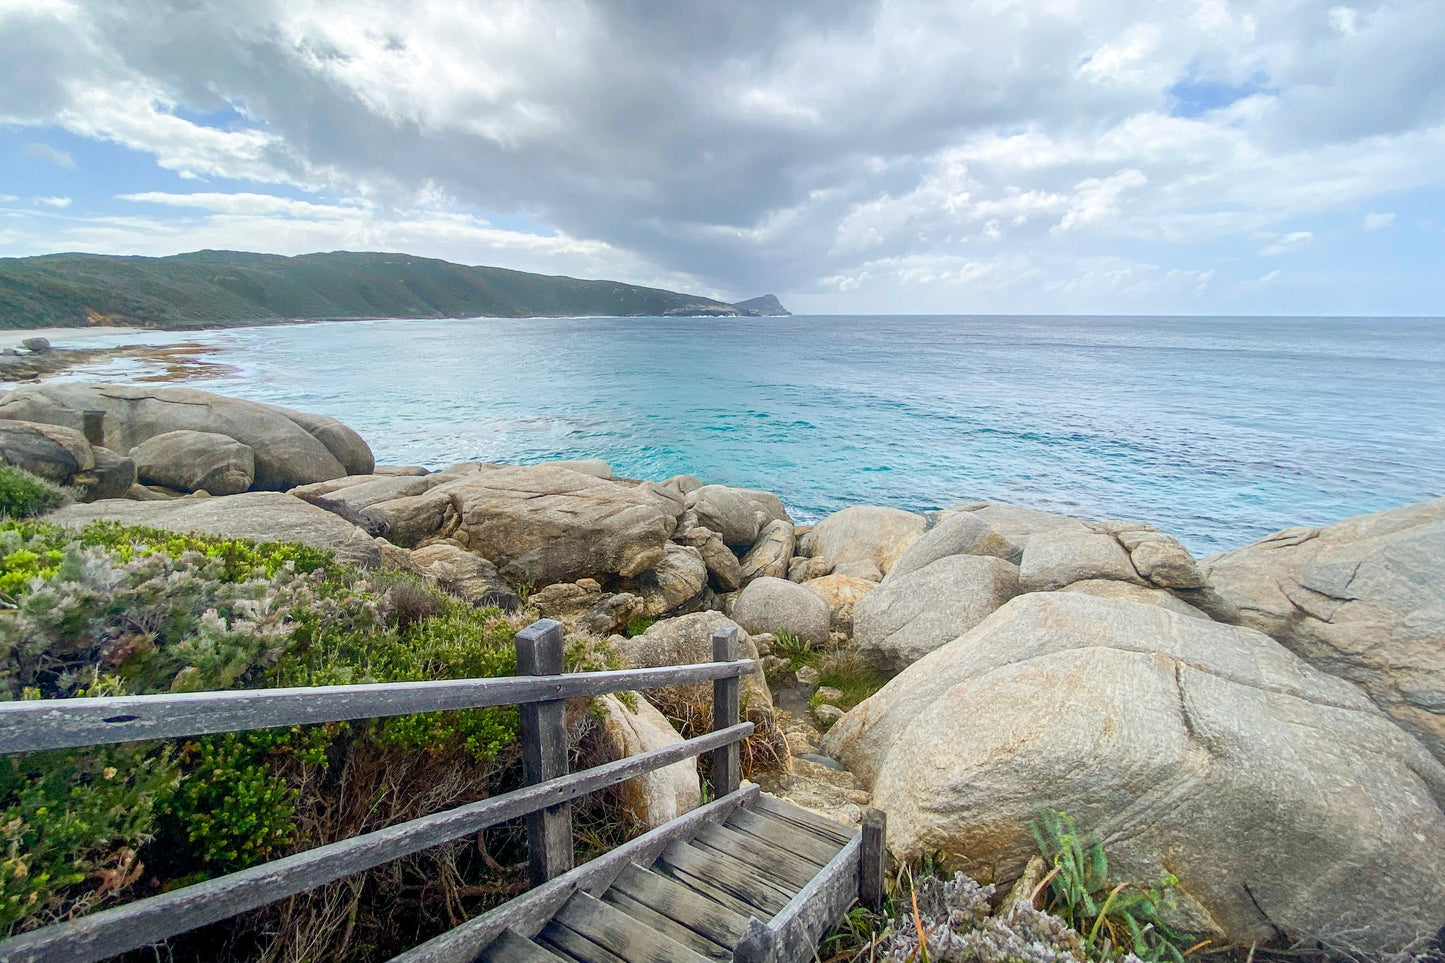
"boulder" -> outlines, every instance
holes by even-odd
[[[1067,812],[1109,847],[1111,878],[1151,885],[1167,870],[1178,876],[1181,914],[1195,932],[1220,934],[1238,945],[1349,936],[1359,953],[1390,953],[1445,923],[1445,768],[1350,684],[1319,672],[1258,631],[1186,617],[1152,606],[1073,593],[1041,593],[1019,596],[969,632],[915,663],[834,725],[821,745],[872,786],[874,805],[889,812],[889,848],[902,859],[942,851],[949,869],[994,871],[1000,885],[1017,877],[1036,848],[1028,827],[1040,805]]]
[[[23,339],[20,343],[21,347],[32,353],[44,353],[50,351],[52,348],[51,342],[46,338],[42,337],[32,337]]]
[[[790,581],[803,583],[832,574],[833,566],[831,561],[822,557],[795,557],[789,564],[787,576]]]
[[[1112,535],[1081,528],[1058,527],[1038,532],[1029,538],[1020,563],[1019,582],[1023,592],[1044,592],[1056,590],[1075,582],[1096,579],[1108,579],[1144,583],[1130,562],[1129,555]]]
[[[1111,521],[1098,524],[1100,528],[1113,535],[1130,554],[1131,563],[1140,576],[1154,585],[1172,589],[1198,589],[1204,586],[1204,579],[1196,561],[1177,539],[1144,523]]]
[[[678,495],[685,496],[703,487],[703,482],[692,475],[684,475],[672,476],[661,483],[662,487],[675,491]]]
[[[828,559],[834,566],[834,572],[880,582],[894,564],[924,533],[927,521],[922,515],[891,508],[872,506],[854,506],[828,516],[803,538],[799,554]]]
[[[91,471],[95,465],[93,449],[81,432],[49,424],[18,421],[0,421],[0,461],[57,484],[69,484],[76,475]]]
[[[1290,529],[1270,536],[1250,546],[1203,560],[1202,569],[1210,587],[1236,609],[1239,622],[1267,633],[1318,668],[1361,686],[1374,702],[1445,762],[1445,497],[1396,509],[1353,518],[1319,529]]]
[[[416,466],[405,466],[375,465],[372,471],[373,476],[421,476],[431,474],[430,470],[424,467]]]
[[[1058,591],[1091,595],[1096,597],[1118,599],[1157,606],[1189,618],[1208,619],[1209,616],[1169,592],[1159,588],[1142,586],[1132,583],[1101,579],[1093,579],[1072,583]]]
[[[746,585],[734,604],[733,617],[747,632],[788,633],[820,647],[828,642],[832,614],[828,603],[817,593],[801,585],[782,579],[764,576],[756,579]]]
[[[638,596],[643,602],[642,610],[637,614],[646,618],[655,618],[700,599],[707,586],[707,568],[698,549],[667,542],[664,546],[664,557],[652,568],[632,578],[622,580],[619,587],[622,591]]]
[[[701,784],[695,759],[685,759],[625,781],[621,786],[623,808],[641,829],[650,830],[701,806]],[[615,761],[673,745],[683,740],[663,714],[639,693],[628,693],[626,700],[614,694],[602,695],[595,701],[601,727],[601,744],[609,762]]]
[[[685,504],[687,510],[696,516],[697,524],[718,533],[728,547],[741,549],[751,547],[766,524],[778,520],[791,521],[782,503],[776,496],[766,492],[715,485],[707,485],[687,493]]]
[[[249,491],[254,479],[255,463],[252,449],[227,435],[191,430],[179,430],[152,436],[130,450],[136,464],[137,476],[142,484],[155,485],[186,492],[205,491],[213,495],[231,495]]]
[[[696,548],[700,553],[715,588],[721,592],[730,592],[742,587],[742,570],[738,558],[726,545],[718,534],[704,527],[695,527],[673,539],[680,544]]]
[[[877,590],[859,599],[853,609],[854,640],[861,655],[884,672],[898,672],[977,625],[1019,592],[1018,567],[998,557],[950,554],[911,573],[885,581]]]
[[[612,479],[614,475],[612,468],[604,459],[581,459],[579,460],[562,460],[552,461],[541,463],[550,467],[566,469],[604,479]]]
[[[765,526],[753,546],[741,560],[741,579],[744,584],[760,576],[786,578],[795,547],[792,522],[785,520],[774,520]]]
[[[547,584],[585,577],[638,576],[662,563],[682,506],[648,486],[633,486],[554,466],[540,465],[527,467],[495,466],[457,475],[418,498],[449,498],[459,519],[457,536],[469,550],[493,561],[508,580]],[[397,503],[393,500],[372,507],[380,510]]]
[[[916,571],[941,558],[959,554],[997,557],[1016,563],[1021,559],[1021,550],[1011,542],[996,533],[987,522],[973,513],[965,512],[952,512],[944,515],[935,526],[918,539],[896,562],[885,577],[885,581]]]
[[[640,635],[615,641],[618,653],[625,666],[639,668],[712,662],[712,637],[719,630],[739,625],[717,611],[701,611],[655,622]],[[770,712],[773,706],[773,699],[762,670],[760,666],[742,678],[743,700],[749,708]],[[699,682],[676,687],[696,699],[711,701],[713,689],[712,682]],[[740,633],[739,658],[759,660],[758,651],[745,631]]]
[[[21,386],[0,402],[0,419],[42,422],[83,431],[86,411],[103,411],[102,445],[127,456],[134,447],[157,435],[184,429],[225,435],[252,449],[255,461],[254,489],[279,491],[348,474],[352,470],[370,472],[372,464],[370,451],[356,434],[333,419],[185,388],[72,383]]]
[[[645,610],[645,600],[628,592],[606,594],[576,617],[572,624],[577,631],[601,637],[605,637],[621,631],[632,621],[642,617]]]
[[[338,561],[372,569],[380,564],[381,554],[374,538],[335,515],[289,495],[276,492],[255,492],[228,496],[150,501],[112,499],[68,506],[49,516],[53,521],[78,527],[99,520],[112,520],[125,524],[259,541],[296,542],[333,551]]]
[[[369,526],[384,532],[386,537],[397,545],[410,548],[418,546],[429,539],[447,539],[457,534],[460,523],[460,517],[455,500],[446,492],[433,489],[422,494],[400,497],[369,505],[364,511]]]
[[[1036,533],[1061,529],[1081,531],[1088,530],[1083,520],[1070,516],[1022,507],[1006,503],[975,503],[971,505],[958,505],[954,511],[967,511],[989,524],[993,531],[1023,551],[1032,536]]]
[[[131,459],[99,446],[92,446],[94,464],[90,471],[73,479],[74,484],[84,484],[85,490],[83,500],[88,501],[115,498],[127,498],[137,481],[136,463]]]
[[[832,630],[851,634],[854,630],[854,614],[856,603],[864,596],[879,587],[879,583],[840,574],[831,574],[802,582],[802,586],[820,595],[828,605],[831,613],[830,624]]]
[[[444,481],[440,476],[379,476],[372,474],[344,478],[291,489],[290,493],[340,516],[376,536],[389,536],[392,520],[389,515],[372,509],[375,505],[424,494]],[[404,524],[402,534],[414,544],[419,540]]]
[[[492,563],[455,545],[439,542],[411,551],[411,559],[424,575],[433,580],[446,591],[477,607],[495,606],[509,612],[519,609],[522,601],[501,577]]]

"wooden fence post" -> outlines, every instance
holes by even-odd
[[[860,856],[859,900],[868,908],[876,911],[882,908],[886,895],[887,862],[888,856],[886,845],[886,813],[878,809],[868,808],[863,817]]]
[[[713,751],[713,762],[715,798],[719,798],[737,791],[740,786],[740,744],[734,742]],[[714,681],[714,699],[713,732],[738,724],[740,713],[740,678],[732,677]],[[719,630],[712,636],[713,662],[738,661],[739,643],[739,628],[731,627]]]
[[[525,784],[530,785],[568,774],[565,700],[522,703],[519,709]],[[527,818],[530,882],[536,887],[573,868],[574,859],[570,802],[530,813]],[[535,676],[560,675],[564,669],[564,637],[561,622],[542,618],[518,632],[515,638],[518,674]]]

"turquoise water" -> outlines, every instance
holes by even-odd
[[[658,479],[685,471],[708,481],[777,491],[799,519],[813,519],[850,504],[871,503],[926,510],[980,498],[1095,516],[1145,519],[1177,535],[1199,554],[1237,546],[1289,524],[1317,524],[1435,496],[1445,491],[1445,320],[933,317],[707,319],[603,319],[350,322],[242,329],[185,336],[212,345],[237,374],[196,380],[193,386],[334,415],[363,433],[383,462],[442,466],[460,460],[532,461],[566,457],[603,457],[623,476]]]

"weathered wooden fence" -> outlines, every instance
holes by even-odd
[[[713,662],[692,665],[564,674],[562,625],[544,618],[516,634],[518,676],[502,678],[0,703],[0,753],[17,753],[226,732],[514,704],[519,705],[525,788],[255,866],[238,872],[0,941],[0,963],[91,963],[214,923],[511,819],[526,816],[531,882],[537,887],[573,869],[570,800],[705,752],[712,752],[716,802],[681,819],[692,821],[740,799],[740,742],[753,732],[752,723],[739,723],[740,677],[755,668],[752,660],[738,660],[738,629],[722,630],[713,637]],[[706,735],[576,773],[568,773],[565,700],[713,680],[714,684],[714,729]],[[441,938],[405,956],[429,960],[448,959],[456,942]],[[630,843],[613,861],[640,850]]]

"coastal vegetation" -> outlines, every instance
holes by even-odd
[[[38,328],[106,324],[181,329],[311,319],[584,316],[740,315],[748,312],[713,299],[604,280],[582,280],[388,253],[334,252],[289,257],[241,252],[208,250],[161,258],[66,254],[0,259],[0,328]]]

